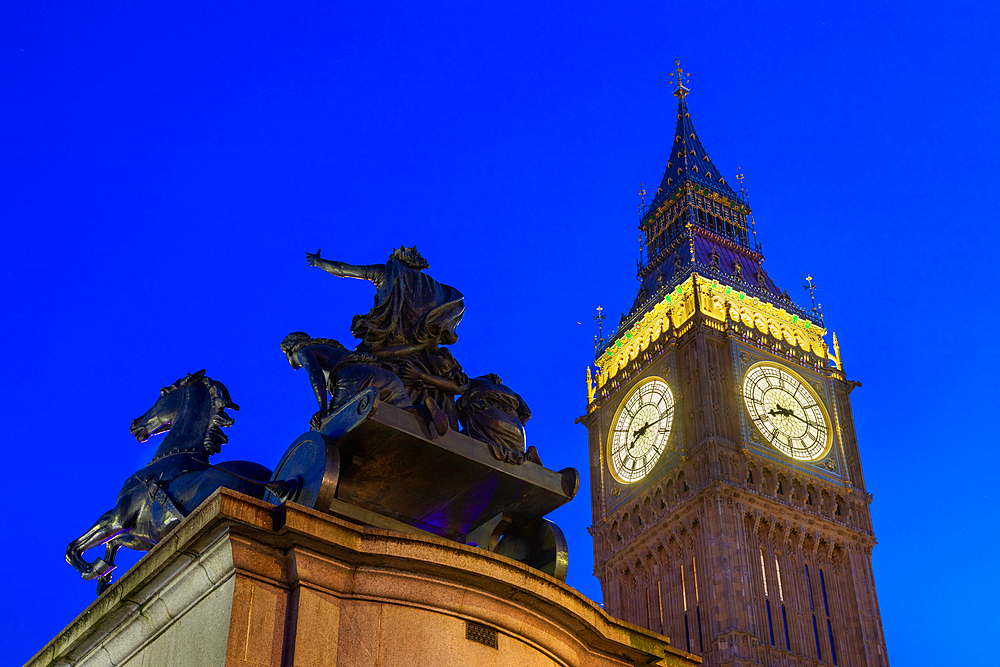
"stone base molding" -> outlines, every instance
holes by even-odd
[[[696,666],[701,659],[671,647],[667,638],[609,616],[590,600],[560,581],[508,558],[439,538],[364,527],[296,505],[274,506],[222,488],[27,663],[31,667],[163,667],[194,666],[353,667],[505,665],[591,667],[645,665]]]

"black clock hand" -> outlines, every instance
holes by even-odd
[[[792,416],[801,421],[807,425],[814,425],[813,422],[808,421],[800,417],[796,414],[791,409],[785,408],[779,405],[775,405],[776,410],[771,410],[767,413],[773,416],[777,415],[784,416]]]
[[[643,432],[652,426],[662,421],[667,418],[670,414],[670,409],[662,415],[662,416],[646,425],[642,430]]]
[[[629,450],[635,445],[638,439],[642,437],[651,425],[651,424],[646,424],[638,429],[638,430],[633,432],[633,438],[631,442],[628,446]]]
[[[801,421],[807,425],[813,425],[813,422],[809,421],[806,420],[801,417],[800,417],[792,411],[790,410],[789,409],[787,413],[789,417],[790,416],[794,417],[800,421]]]
[[[659,418],[653,421],[648,423],[641,427],[637,431],[633,432],[633,440],[629,447],[633,446],[638,439],[644,435],[647,430],[655,424],[666,419],[670,413],[669,409],[666,413]]]

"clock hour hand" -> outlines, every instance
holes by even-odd
[[[808,425],[813,425],[813,423],[798,416],[793,410],[776,405],[774,410],[767,411],[772,416],[778,415],[783,416],[791,416]]]
[[[633,433],[633,439],[630,448],[638,439],[644,435],[646,431],[654,425],[667,418],[670,414],[669,409],[664,415],[653,421],[646,424]]]
[[[630,444],[629,443],[629,448],[635,445],[638,439],[642,437],[652,424],[652,422],[641,427],[637,430],[633,432],[633,438]]]

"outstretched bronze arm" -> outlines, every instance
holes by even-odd
[[[321,249],[314,253],[306,252],[307,263],[311,266],[318,267],[331,274],[340,277],[348,277],[366,280],[379,284],[384,277],[385,273],[385,266],[380,264],[374,265],[356,265],[320,258]]]

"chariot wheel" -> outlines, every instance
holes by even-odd
[[[271,479],[272,482],[286,482],[287,488],[279,495],[269,490],[263,499],[276,505],[285,502],[293,502],[314,509],[325,512],[329,510],[335,498],[340,475],[340,454],[336,442],[329,437],[317,431],[310,431],[297,438],[287,450],[276,467]]]
[[[522,523],[517,521],[505,530],[494,552],[513,559],[539,570],[564,582],[568,571],[568,547],[562,531],[555,523],[543,518]]]

